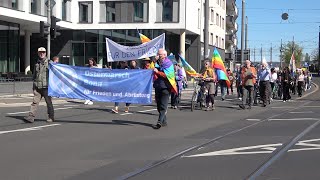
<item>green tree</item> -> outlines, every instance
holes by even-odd
[[[286,66],[288,66],[289,65],[292,54],[292,49],[294,49],[294,54],[295,59],[297,67],[299,65],[302,59],[302,55],[303,49],[298,44],[294,44],[294,48],[293,47],[293,43],[291,42],[287,42],[289,43],[285,44],[282,50],[283,53],[281,58]]]

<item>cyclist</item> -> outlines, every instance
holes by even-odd
[[[211,60],[206,59],[204,62],[205,69],[203,73],[204,84],[208,92],[206,100],[206,111],[213,110],[215,109],[214,102],[215,86],[216,78],[216,74],[214,68],[212,68],[210,61]],[[210,105],[210,101],[211,103],[211,108]]]

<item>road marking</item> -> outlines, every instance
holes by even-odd
[[[320,120],[319,118],[292,118],[290,119],[267,119],[270,121],[296,121],[311,120]]]
[[[320,106],[303,106],[306,108],[320,108]]]
[[[145,112],[154,111],[158,109],[149,109],[150,110],[137,111],[140,112]]]
[[[258,154],[267,154],[272,153],[276,148],[274,147],[282,146],[281,142],[276,144],[271,144],[263,145],[251,146],[245,147],[235,148],[224,150],[217,151],[206,153],[199,154],[187,156],[181,156],[184,157],[188,157],[186,158],[193,157],[200,157],[213,156],[232,155],[239,155]],[[257,150],[255,151],[243,151],[245,150]],[[268,148],[268,149],[266,149],[264,148]],[[273,148],[271,149],[269,149],[269,148]]]
[[[252,121],[261,121],[261,119],[247,119],[245,120]]]
[[[129,115],[134,113],[122,113],[124,114],[119,114],[122,115]]]
[[[279,109],[282,108],[287,109],[291,108],[295,108],[296,107],[286,106],[281,106],[279,107],[270,107],[272,108],[276,108],[274,109],[279,108]]]
[[[268,154],[272,153],[279,147],[283,145],[282,143],[279,143],[275,144],[269,144],[263,145],[251,146],[236,148],[229,149],[204,153],[186,156],[181,156],[181,158],[202,157],[217,156],[236,155],[240,155],[261,154]],[[312,139],[308,140],[298,141],[295,145],[303,148],[297,148],[288,150],[287,152],[294,152],[312,150],[320,150],[320,139]],[[318,144],[313,143],[318,141]],[[200,150],[200,149],[201,148],[197,149]],[[249,151],[252,150],[254,151]]]
[[[17,112],[11,113],[5,113],[9,115],[13,115],[20,114],[28,113],[31,111],[25,111],[21,112]],[[66,107],[64,108],[57,108],[53,110],[57,110],[70,109],[74,107]]]
[[[288,112],[291,113],[295,114],[304,113],[315,113],[312,111],[305,111],[303,112]]]
[[[43,128],[57,126],[62,125],[60,124],[51,124],[49,125],[39,126],[28,128],[19,129],[13,130],[4,131],[0,131],[0,134],[5,134],[17,132],[25,132],[29,131],[42,130]]]
[[[80,105],[65,105],[63,106],[70,107],[76,107]]]

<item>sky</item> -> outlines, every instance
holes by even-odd
[[[294,40],[294,42],[303,48],[303,54],[307,53],[311,54],[314,50],[318,48],[319,31],[320,21],[320,0],[245,0],[245,15],[248,16],[248,47],[251,51],[251,61],[261,61],[261,55],[260,51],[262,46],[262,55],[269,61],[271,58],[270,50],[272,46],[272,62],[279,62],[281,39],[284,44]],[[239,11],[237,20],[238,26],[238,30],[237,34],[238,40],[238,48],[241,49],[241,27],[242,5],[242,0],[235,0]],[[281,16],[284,12],[289,14],[288,20],[282,20]],[[255,60],[253,52],[255,48]]]

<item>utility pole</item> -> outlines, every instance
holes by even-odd
[[[254,49],[254,63],[256,60],[255,48]]]
[[[209,0],[205,0],[204,13],[205,13],[204,22],[204,58],[207,58],[208,52],[209,35]]]
[[[261,48],[260,52],[261,56],[261,62],[262,64],[263,57],[262,50],[263,52],[262,45],[261,43]]]
[[[270,56],[270,66],[272,66],[272,43],[271,43]]]
[[[241,64],[245,63],[244,62],[244,30],[245,26],[244,28],[245,24],[244,26],[245,22],[244,24],[245,18],[245,0],[242,0],[242,14],[241,29]]]
[[[318,54],[318,71],[320,71],[320,25],[319,27],[319,40],[318,45],[319,43]]]
[[[47,24],[49,24],[50,26],[48,28],[49,35],[48,33],[47,38],[47,58],[50,59],[50,55],[51,49],[50,44],[51,46],[50,42],[51,44],[50,28],[51,28],[51,0],[48,0],[47,3]]]
[[[248,39],[248,18],[246,15],[245,28],[245,50],[249,50],[247,49]]]

